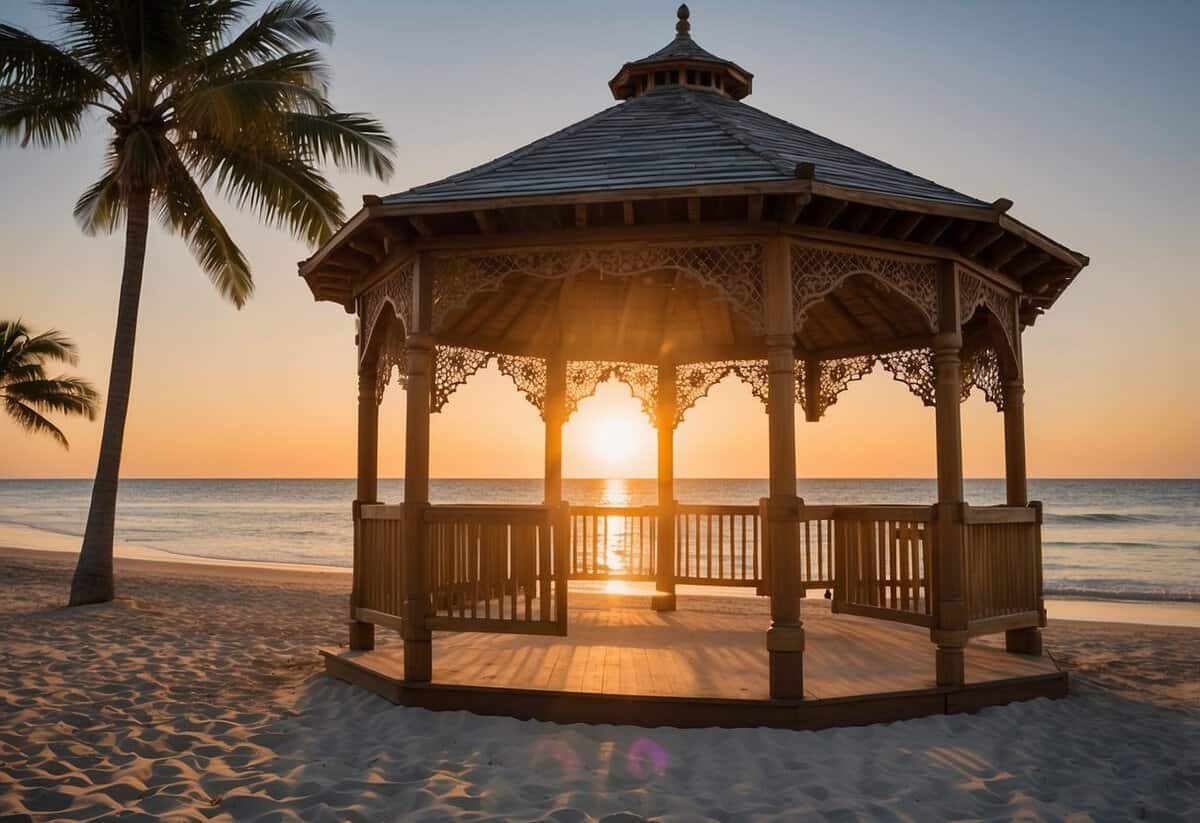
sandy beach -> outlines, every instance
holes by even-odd
[[[1052,619],[1046,647],[1072,674],[1072,697],[870,727],[809,732],[774,730],[687,730],[553,724],[397,707],[322,674],[316,647],[343,643],[347,575],[292,570],[120,559],[118,603],[72,610],[63,609],[72,558],[62,553],[0,549],[0,631],[0,815],[14,819],[101,819],[120,814],[169,819],[371,820],[519,819],[589,820],[884,819],[1200,819],[1200,630]]]

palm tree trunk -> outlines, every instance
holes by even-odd
[[[126,245],[117,319],[100,452],[83,543],[71,587],[70,606],[111,601],[114,595],[113,552],[115,512],[121,458],[132,376],[138,313],[143,275],[149,222],[150,194],[149,189],[137,189],[130,192],[127,207]]]

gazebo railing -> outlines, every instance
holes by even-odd
[[[675,509],[675,579],[678,583],[696,585],[749,586],[761,589],[763,579],[762,542],[762,520],[758,506],[676,504]]]
[[[427,507],[424,518],[427,543],[426,567],[430,607],[425,626],[433,630],[566,634],[567,605],[565,516],[561,507],[535,506],[444,505]]]
[[[1041,504],[1035,503],[1027,507],[996,506],[992,507],[963,507],[963,534],[969,633],[976,635],[1044,625],[1041,537]]]
[[[354,584],[352,596],[353,616],[358,621],[400,628],[404,593],[402,573],[404,538],[403,505],[364,504],[356,507],[355,530]]]
[[[569,510],[570,524],[570,557],[569,574],[572,579],[602,579],[617,578],[634,581],[654,581],[657,570],[656,550],[657,540],[657,506],[571,506]]]
[[[655,581],[657,570],[658,510],[656,506],[608,507],[447,505],[423,507],[424,562],[430,607],[426,621],[428,629],[549,634],[566,633],[567,579]],[[934,628],[937,534],[934,506],[803,506],[801,514],[798,567],[804,589],[833,588],[833,611]],[[1029,506],[962,507],[954,515],[963,543],[963,585],[970,636],[1045,625],[1041,564],[1041,507],[1036,503]],[[759,594],[770,594],[770,537],[761,505],[674,505],[674,581],[681,584],[755,587]],[[364,504],[356,508],[352,614],[355,620],[399,628],[403,611],[404,505]]]
[[[933,619],[933,594],[931,580],[935,549],[933,506],[860,506],[834,508],[835,538],[835,586],[832,606],[834,611],[931,627]]]

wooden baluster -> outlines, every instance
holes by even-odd
[[[716,517],[718,529],[717,547],[718,557],[718,579],[725,580],[725,557],[724,534],[724,523],[725,519],[723,514],[717,513]]]

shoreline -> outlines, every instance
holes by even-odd
[[[1050,596],[1045,599],[1049,619],[1169,627],[1200,628],[1200,603],[1165,601],[1104,600],[1080,598]],[[175,553],[118,541],[114,548],[114,555],[118,560],[176,564],[182,566],[224,569],[223,576],[234,575],[248,580],[263,575],[270,577],[273,573],[348,576],[353,571],[349,567],[326,565],[227,559]],[[0,523],[0,553],[36,553],[54,555],[75,554],[80,537],[16,524]],[[651,594],[650,584],[606,584],[579,581],[571,589],[583,592],[604,591],[627,594]],[[748,590],[692,586],[679,586],[679,593],[689,596],[733,598],[752,598],[756,596]]]

